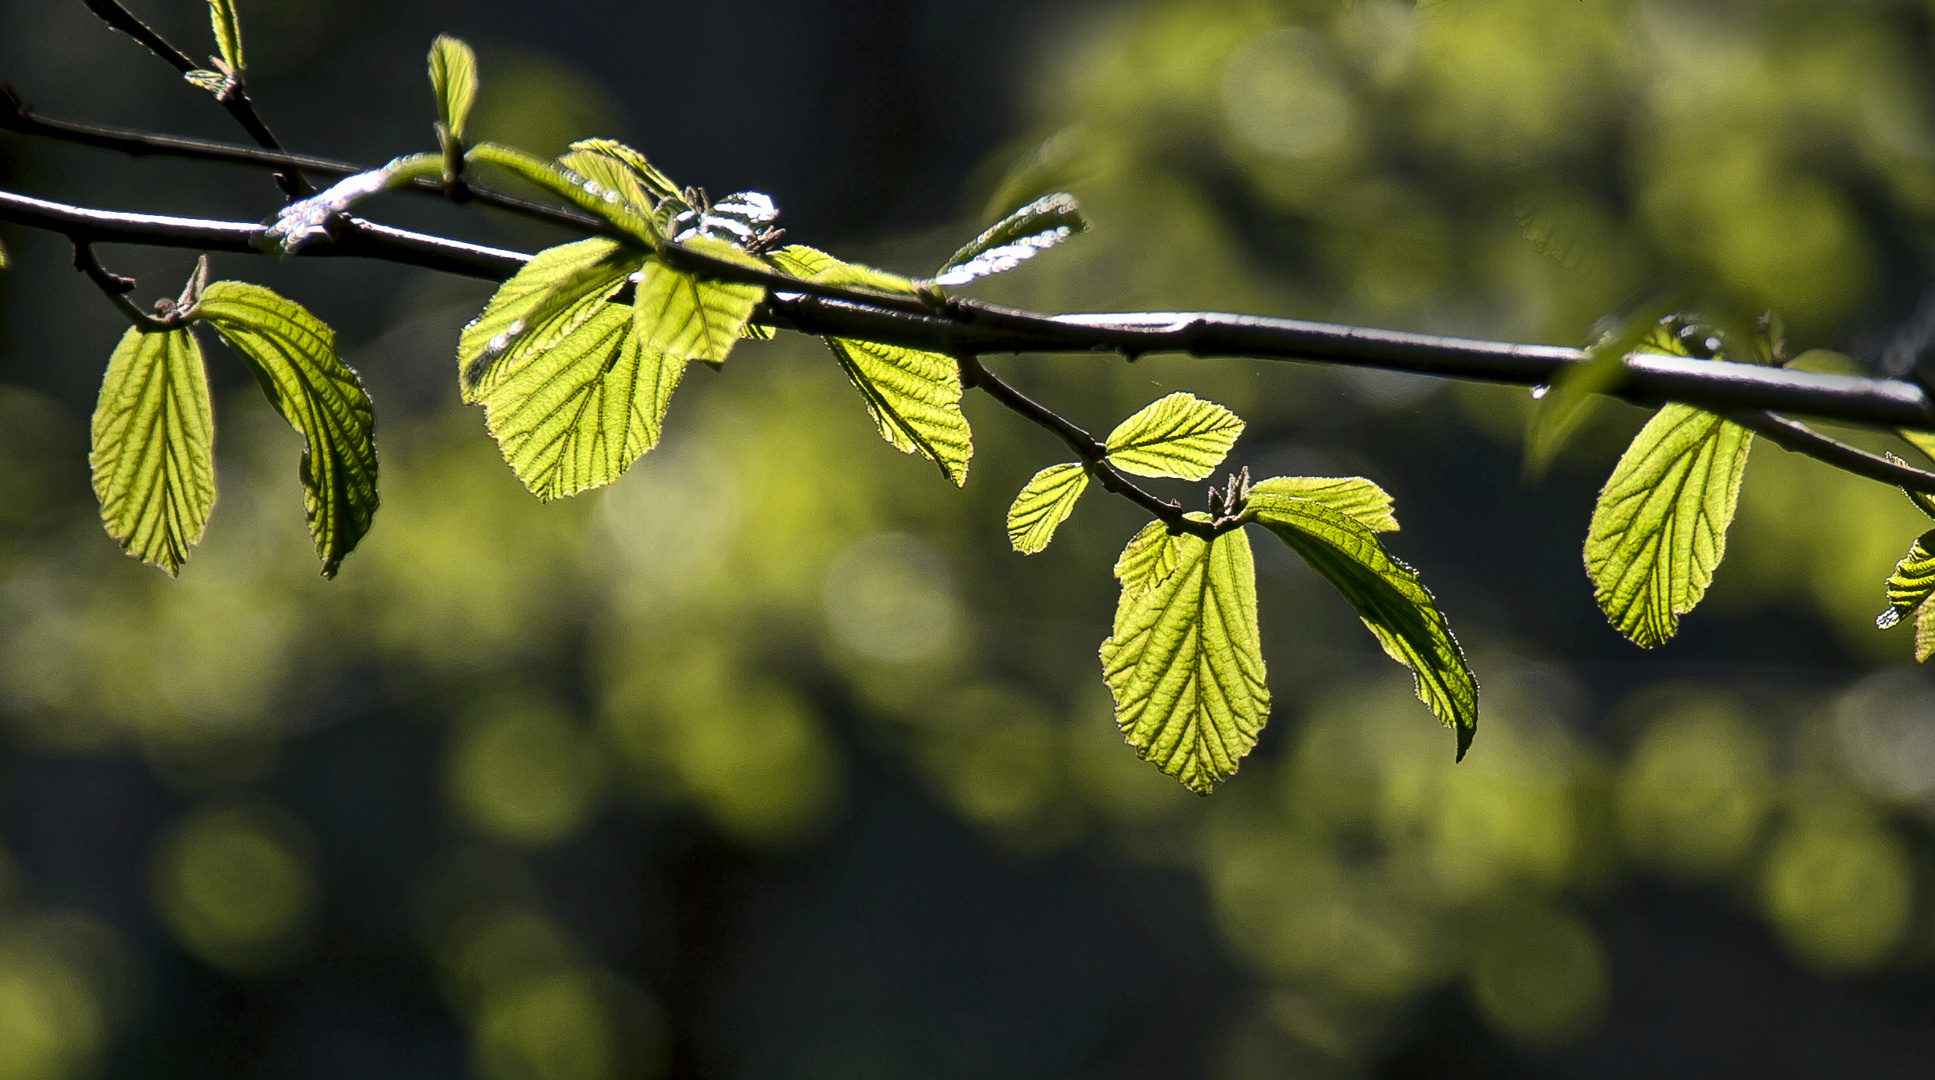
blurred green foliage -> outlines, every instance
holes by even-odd
[[[1023,860],[1085,844],[1199,880],[1224,945],[1261,988],[1260,1023],[1335,1073],[1363,1068],[1411,1002],[1454,985],[1503,1037],[1547,1049],[1590,1034],[1618,979],[1592,915],[1636,877],[1687,882],[1763,919],[1796,962],[1828,978],[1926,966],[1927,813],[1935,787],[1935,690],[1903,671],[1796,689],[1786,673],[1710,668],[1591,707],[1580,674],[1479,611],[1450,611],[1486,685],[1488,728],[1461,766],[1402,675],[1385,678],[1372,641],[1309,577],[1260,555],[1269,663],[1286,678],[1272,722],[1281,737],[1211,800],[1193,799],[1122,745],[1094,664],[1113,600],[1108,562],[1140,522],[1106,500],[1087,500],[1048,552],[1022,564],[1001,532],[1007,498],[1055,452],[1005,416],[967,406],[982,440],[965,494],[881,443],[862,402],[822,349],[788,337],[742,345],[726,375],[694,370],[655,450],[611,488],[540,507],[450,391],[424,412],[383,412],[384,509],[337,582],[316,581],[286,464],[294,437],[252,390],[218,399],[223,508],[180,582],[143,572],[102,535],[86,489],[84,420],[41,394],[0,388],[0,716],[24,753],[137,756],[196,804],[152,851],[152,901],[168,933],[194,957],[244,977],[301,964],[325,886],[303,824],[261,790],[352,681],[441,725],[448,859],[411,872],[423,898],[421,943],[483,1080],[606,1080],[654,1073],[666,1058],[664,1023],[647,991],[598,966],[524,881],[532,859],[616,814],[690,818],[757,852],[805,851],[839,821],[856,747],[900,763],[993,848]],[[1575,343],[1640,290],[1665,282],[1727,312],[1778,308],[1801,346],[1841,344],[1877,311],[1935,217],[1935,102],[1929,41],[1900,33],[1916,4],[1623,2],[1174,0],[1111,10],[1053,49],[1032,91],[1035,132],[988,165],[981,184],[997,212],[1063,187],[1079,194],[1096,230],[981,293],[1046,309],[1216,307]],[[1754,459],[1708,612],[1800,612],[1859,662],[1893,662],[1906,650],[1872,629],[1881,580],[1925,521],[1900,493],[1770,450]],[[1384,480],[1381,450],[1332,427],[1320,448],[1293,441],[1321,410],[1455,422],[1516,455],[1531,402],[1523,393],[1363,374],[1153,358],[1133,365],[1024,360],[1029,387],[1105,425],[1179,383],[1252,418],[1250,453],[1323,461]],[[125,1017],[124,929],[30,907],[0,880],[0,1080],[86,1076]],[[576,71],[486,50],[475,132],[544,152],[605,130],[613,99]],[[385,335],[346,350],[384,411],[385,369],[448,371],[459,327],[481,304],[424,289]],[[1589,423],[1560,479],[1595,484],[1641,418],[1623,409]],[[973,223],[883,246],[869,260],[904,269],[935,265]]]

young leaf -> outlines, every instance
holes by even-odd
[[[526,351],[502,368],[491,386],[480,395],[490,431],[516,475],[535,496],[549,501],[612,482],[659,440],[663,415],[686,361],[637,348],[630,311],[618,304],[603,305],[581,327],[549,349]]]
[[[1878,629],[1887,630],[1900,623],[1905,616],[1915,615],[1917,629],[1915,652],[1917,661],[1925,661],[1935,653],[1935,606],[1928,602],[1935,593],[1935,529],[1916,539],[1886,583],[1887,598],[1890,606],[1876,618]]]
[[[766,254],[767,261],[775,268],[792,276],[835,286],[866,289],[895,294],[914,295],[917,291],[913,282],[908,278],[861,264],[845,262],[818,250],[801,245],[789,245]]]
[[[1166,579],[1175,569],[1178,561],[1177,534],[1172,534],[1162,521],[1151,521],[1128,542],[1113,568],[1113,574],[1122,586],[1122,598],[1130,603]]]
[[[187,329],[151,334],[131,329],[122,337],[109,362],[92,422],[90,465],[106,531],[130,554],[175,575],[187,559],[189,548],[200,541],[215,499],[212,412],[204,364],[198,344]]]
[[[475,54],[465,42],[448,35],[439,35],[434,41],[428,55],[428,70],[440,120],[451,136],[461,141],[477,89],[477,64]]]
[[[1392,497],[1375,483],[1363,478],[1277,477],[1252,485],[1249,490],[1252,496],[1290,496],[1315,501],[1354,519],[1373,532],[1397,531],[1399,526],[1392,512]]]
[[[1617,389],[1627,376],[1625,357],[1650,341],[1659,344],[1660,317],[1670,310],[1671,304],[1662,298],[1653,298],[1586,348],[1586,359],[1563,370],[1537,403],[1530,420],[1526,443],[1525,471],[1533,477],[1541,477],[1564,446],[1595,412],[1605,395]]]
[[[623,161],[601,153],[585,150],[572,150],[559,158],[557,164],[564,172],[583,178],[588,192],[603,197],[615,198],[617,202],[642,218],[650,218],[659,200],[648,191],[637,173]]]
[[[234,0],[209,0],[210,19],[219,54],[230,74],[239,76],[244,68],[242,45],[238,17],[234,7]]]
[[[1230,776],[1253,746],[1270,710],[1257,625],[1253,562],[1247,538],[1240,529],[1219,534],[1212,542],[1187,534],[1175,537],[1176,568],[1133,601],[1120,606],[1112,636],[1099,648],[1105,679],[1115,700],[1117,724],[1139,755],[1199,794],[1208,794],[1216,783]]]
[[[233,76],[207,69],[193,69],[183,73],[184,80],[220,99],[235,85]]]
[[[715,363],[725,360],[764,293],[763,286],[701,278],[669,266],[657,257],[650,257],[632,277],[636,284],[634,304],[635,331],[642,349]],[[707,245],[693,247],[711,254],[724,245]]]
[[[947,478],[957,486],[964,486],[972,451],[971,431],[959,404],[962,392],[957,361],[944,355],[870,342],[829,337],[825,341],[865,400],[883,439],[904,453],[918,453],[936,463]]]
[[[373,439],[374,418],[370,401],[357,376],[337,356],[333,331],[297,304],[259,286],[223,280],[206,288],[196,310],[249,366],[272,405],[306,440],[299,466],[310,530],[322,561],[322,576],[333,578],[342,560],[368,531],[379,504],[377,454]]]
[[[1086,467],[1076,462],[1051,466],[1038,472],[1017,496],[1008,512],[1007,527],[1015,551],[1025,554],[1038,553],[1048,545],[1060,523],[1067,519],[1080,496],[1086,489],[1089,479]]]
[[[464,327],[460,335],[458,361],[463,400],[475,404],[505,365],[515,363],[521,355],[550,347],[584,323],[624,282],[640,261],[636,253],[609,239],[591,238],[543,250],[500,287],[477,318]]]
[[[936,284],[947,286],[963,285],[978,278],[1010,270],[1042,251],[1087,228],[1087,223],[1072,195],[1061,193],[1044,197],[1016,211],[963,247],[951,257],[933,279]]]
[[[1194,480],[1206,478],[1220,464],[1244,429],[1244,422],[1227,409],[1180,391],[1161,398],[1122,422],[1111,432],[1106,443],[1109,461],[1125,471],[1146,476],[1163,476]]]
[[[490,142],[481,142],[466,150],[465,161],[498,167],[529,183],[563,199],[592,214],[647,250],[655,250],[664,237],[648,213],[629,203],[619,194],[577,173],[520,150]]]
[[[1931,462],[1935,462],[1935,432],[1921,431],[1910,429],[1897,429],[1898,436],[1912,445]]]
[[[1294,550],[1349,602],[1389,656],[1413,670],[1418,698],[1457,735],[1457,758],[1462,760],[1475,733],[1478,716],[1478,684],[1435,601],[1412,569],[1388,554],[1369,525],[1350,514],[1311,499],[1269,492],[1268,481],[1253,487],[1243,516],[1268,528]]]
[[[1598,602],[1612,624],[1637,645],[1652,648],[1671,638],[1677,629],[1678,616],[1691,611],[1702,598],[1725,552],[1726,532],[1735,512],[1741,480],[1753,441],[1753,433],[1690,406],[1675,404],[1664,407],[1633,440],[1600,494],[1583,554]]]
[[[586,152],[611,158],[626,166],[655,201],[680,197],[680,191],[673,181],[650,163],[642,154],[625,144],[610,139],[594,138],[571,143],[569,149],[575,152]]]

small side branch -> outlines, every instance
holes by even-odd
[[[1786,449],[1811,457],[1847,472],[1924,494],[1935,495],[1935,474],[1909,466],[1899,460],[1875,455],[1815,431],[1800,423],[1768,411],[1754,410],[1735,410],[1723,414],[1727,420],[1767,438]]]
[[[116,0],[82,0],[88,9],[111,28],[127,34],[184,75],[200,66],[136,17]],[[243,85],[237,81],[216,99],[258,145],[271,150],[281,150],[281,145],[257,112]],[[301,173],[293,170],[277,173],[277,183],[290,197],[303,197],[314,193],[314,189]]]
[[[1174,533],[1187,532],[1205,539],[1213,539],[1219,531],[1213,523],[1190,520],[1178,504],[1160,499],[1139,486],[1107,460],[1107,447],[1073,422],[1027,396],[986,369],[975,355],[965,354],[958,358],[964,387],[979,389],[1015,413],[1056,435],[1079,457],[1090,474],[1104,490],[1125,498],[1151,513]]]

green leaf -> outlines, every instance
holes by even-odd
[[[655,250],[664,237],[649,215],[642,213],[619,194],[588,178],[531,154],[492,142],[481,142],[466,150],[465,158],[468,162],[495,166],[592,214],[647,250]]]
[[[1316,500],[1268,492],[1267,481],[1253,488],[1243,516],[1271,530],[1332,585],[1355,610],[1389,656],[1414,671],[1417,697],[1442,721],[1456,731],[1458,759],[1462,760],[1474,736],[1478,717],[1478,684],[1431,593],[1423,586],[1415,571],[1389,554],[1366,522]]]
[[[1208,794],[1216,783],[1230,776],[1253,746],[1270,710],[1257,624],[1253,562],[1247,538],[1240,529],[1219,534],[1212,542],[1187,534],[1175,537],[1175,570],[1119,609],[1113,633],[1100,649],[1105,679],[1115,700],[1117,725],[1140,755],[1199,794]]]
[[[325,577],[333,577],[344,558],[368,531],[379,504],[377,454],[373,439],[374,419],[371,403],[357,376],[337,355],[333,331],[299,305],[261,286],[224,280],[206,288],[196,310],[249,366],[272,405],[306,440],[298,471],[305,490],[305,509]]]
[[[1661,318],[1673,305],[1663,298],[1654,298],[1586,348],[1586,360],[1566,367],[1540,399],[1531,417],[1526,446],[1525,469],[1529,476],[1541,477],[1569,440],[1595,412],[1606,394],[1616,391],[1629,375],[1624,358],[1650,343],[1655,350],[1670,347],[1680,356],[1686,353],[1669,334],[1663,335]]]
[[[215,499],[212,412],[204,364],[198,344],[187,329],[151,334],[131,329],[122,337],[109,362],[92,422],[90,466],[105,528],[128,553],[175,576],[202,535]]]
[[[244,63],[239,20],[232,0],[209,0],[210,19],[219,54],[231,73],[239,76],[244,69]]]
[[[526,351],[504,367],[479,400],[486,410],[488,428],[514,472],[531,492],[547,502],[612,482],[659,441],[663,416],[686,361],[637,348],[629,309],[610,303],[599,308],[582,326],[549,349]]]
[[[1177,534],[1171,533],[1162,521],[1152,521],[1136,534],[1124,548],[1113,569],[1114,576],[1121,583],[1123,600],[1132,602],[1167,578],[1175,569],[1178,561]]]
[[[1392,512],[1392,497],[1378,485],[1363,478],[1277,477],[1255,484],[1249,489],[1252,496],[1291,496],[1318,502],[1357,521],[1373,532],[1397,531],[1399,526]]]
[[[1929,604],[1930,597],[1935,595],[1935,529],[1916,539],[1885,585],[1889,607],[1876,618],[1876,626],[1883,630],[1891,629],[1909,615],[1915,615],[1917,629],[1915,653],[1917,661],[1925,661],[1935,653],[1935,607]]]
[[[959,404],[962,392],[957,361],[945,355],[870,342],[828,337],[827,343],[856,387],[860,390],[884,440],[904,453],[919,453],[936,463],[947,478],[957,486],[964,485],[972,452],[971,430]]]
[[[549,348],[588,320],[625,282],[640,260],[638,254],[606,238],[591,238],[543,250],[500,287],[477,318],[463,328],[459,338],[458,361],[463,400],[475,404],[505,366],[516,363],[524,354]]]
[[[441,122],[449,133],[458,140],[462,140],[468,116],[478,88],[476,55],[466,43],[450,35],[440,35],[434,40],[428,55],[428,71]]]
[[[0,271],[10,269],[10,264],[7,252],[5,248],[4,243],[0,243]]]
[[[1142,475],[1199,480],[1208,476],[1220,464],[1246,426],[1242,420],[1223,407],[1179,391],[1161,398],[1122,422],[1109,435],[1106,445],[1110,462],[1125,471]]]
[[[616,160],[628,168],[644,188],[657,200],[680,198],[680,191],[673,181],[650,163],[640,152],[616,140],[593,138],[574,142],[569,146],[570,151],[595,154]]]
[[[1896,433],[1905,441],[1909,442],[1913,446],[1931,462],[1935,462],[1935,432],[1921,431],[1910,429],[1898,429]]]
[[[1598,498],[1585,547],[1585,562],[1600,606],[1614,626],[1641,647],[1655,647],[1674,635],[1679,617],[1698,604],[1724,555],[1727,530],[1735,511],[1741,480],[1753,441],[1753,433],[1688,405],[1667,405],[1636,435]]]
[[[978,278],[1010,270],[1044,250],[1087,228],[1088,224],[1072,195],[1060,193],[1044,197],[1016,211],[963,247],[950,257],[933,279],[934,283],[946,286],[962,285]]]
[[[1016,497],[1008,513],[1007,528],[1015,551],[1025,554],[1038,553],[1050,543],[1057,528],[1071,513],[1078,499],[1088,486],[1089,478],[1086,467],[1078,463],[1057,464],[1039,471]]]
[[[764,293],[763,286],[705,279],[667,265],[658,257],[648,258],[634,278],[637,282],[634,303],[635,329],[642,349],[715,363],[725,360]],[[722,244],[691,245],[713,255]]]
[[[233,77],[216,71],[205,69],[194,69],[183,73],[184,80],[220,99],[235,85]]]
[[[823,252],[803,245],[790,245],[768,253],[766,259],[775,268],[794,277],[840,287],[867,289],[893,294],[917,295],[917,289],[912,279],[861,264],[845,262]]]
[[[638,174],[623,161],[605,154],[587,150],[572,150],[559,158],[557,163],[566,173],[580,177],[586,182],[586,190],[601,197],[610,197],[643,219],[650,218],[659,200],[647,191]]]

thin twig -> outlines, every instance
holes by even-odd
[[[0,112],[0,130],[118,152],[133,156],[160,156],[282,171],[300,170],[324,176],[341,177],[372,171],[370,166],[323,157],[253,147],[219,141],[158,134],[122,128],[51,119],[39,115],[10,84],[0,83],[0,93],[11,108]],[[596,232],[602,225],[595,218],[576,210],[526,199],[465,181],[462,201],[482,204],[569,229]],[[404,190],[440,197],[449,195],[440,181],[423,177]]]
[[[975,355],[965,354],[958,358],[964,387],[980,389],[1012,411],[1054,434],[1070,447],[1101,487],[1142,507],[1176,533],[1187,532],[1207,540],[1215,537],[1219,530],[1215,524],[1190,520],[1176,502],[1163,500],[1140,487],[1107,460],[1107,447],[1073,422],[1030,398],[986,369]]]
[[[1726,419],[1765,437],[1788,450],[1802,454],[1857,475],[1926,494],[1935,495],[1935,474],[1860,449],[1815,431],[1800,423],[1768,411],[1756,410],[1736,410],[1724,414]]]
[[[184,75],[200,67],[115,0],[81,0],[87,8],[110,27],[127,34]],[[216,99],[255,142],[266,149],[281,150],[281,144],[258,114],[241,81],[241,71],[230,74],[234,83]],[[291,197],[303,197],[314,193],[314,189],[299,171],[292,169],[275,175],[278,185]]]

